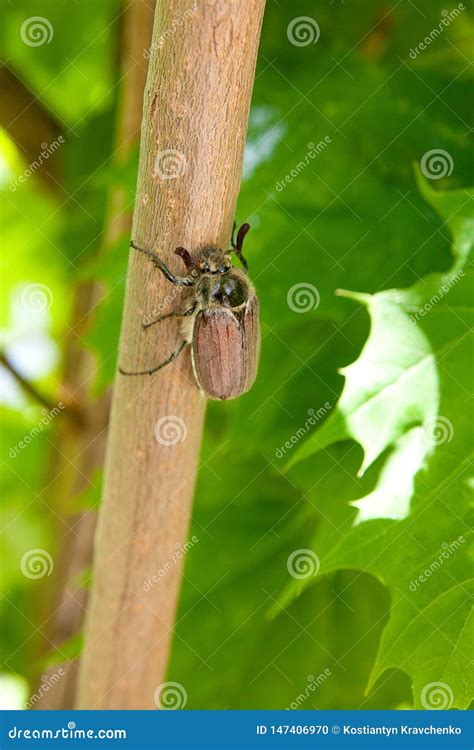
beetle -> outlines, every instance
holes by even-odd
[[[178,247],[174,253],[181,257],[187,272],[186,277],[174,275],[156,254],[131,242],[131,247],[145,254],[171,283],[191,289],[190,307],[182,312],[170,312],[142,325],[145,329],[168,318],[177,317],[182,318],[181,331],[183,339],[175,351],[160,364],[138,372],[131,372],[119,367],[121,375],[152,375],[176,359],[186,346],[190,346],[193,371],[197,384],[206,398],[214,400],[226,400],[238,397],[250,389],[256,377],[260,352],[259,302],[257,294],[247,275],[249,266],[242,253],[243,240],[250,228],[250,224],[242,224],[235,239],[235,223],[230,248],[226,251],[213,247],[204,248],[193,257],[184,247]],[[231,265],[231,252],[236,254],[242,266],[242,270]]]

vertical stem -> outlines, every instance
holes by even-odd
[[[62,644],[81,632],[88,592],[81,583],[81,576],[92,564],[92,543],[96,522],[96,510],[74,512],[73,498],[89,486],[89,480],[96,469],[103,465],[111,395],[108,391],[98,399],[91,400],[89,381],[94,378],[95,360],[83,346],[83,330],[89,324],[103,293],[101,285],[93,282],[83,282],[75,291],[75,312],[65,357],[64,392],[71,400],[79,401],[84,413],[82,422],[78,425],[68,420],[57,432],[55,442],[59,449],[55,454],[50,469],[53,479],[50,494],[60,522],[58,529],[58,551],[56,556],[53,600],[54,612],[49,619],[43,651],[57,649],[57,657],[61,660]],[[155,0],[128,0],[121,19],[120,38],[120,80],[119,107],[115,140],[114,164],[119,164],[125,160],[139,139],[148,62],[143,53],[151,43]],[[61,679],[53,683],[47,691],[34,689],[39,696],[33,707],[37,709],[71,709],[75,704],[79,661],[75,659],[61,663]],[[101,252],[130,229],[132,217],[123,189],[112,186],[108,200],[109,204]],[[46,674],[53,674],[59,670],[55,665]]]
[[[79,692],[79,707],[90,709],[154,709],[154,691],[165,675],[181,577],[181,564],[169,565],[186,541],[206,402],[194,383],[189,356],[187,352],[154,376],[116,377],[106,463],[105,487],[96,540],[94,584],[87,617],[86,638]],[[209,245],[222,246],[229,243],[240,182],[242,161],[264,0],[199,0],[161,0],[156,16],[145,98],[140,163],[132,236],[138,245],[154,250],[174,271],[184,271],[172,251],[181,244],[192,252]],[[165,359],[182,339],[174,319],[142,331],[142,319],[157,312],[168,296],[168,308],[180,306],[174,290],[143,253],[131,251],[120,350],[120,364],[127,369],[143,369]],[[147,592],[144,583],[165,568],[168,572]]]

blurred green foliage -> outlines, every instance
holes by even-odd
[[[191,533],[200,539],[188,552],[169,677],[186,686],[189,708],[285,708],[304,695],[301,708],[393,708],[419,701],[423,686],[435,680],[449,684],[455,705],[466,706],[470,697],[463,673],[467,545],[443,564],[443,571],[412,593],[408,584],[440,554],[440,545],[466,534],[464,474],[448,491],[441,480],[463,468],[468,452],[464,406],[469,360],[462,326],[468,323],[466,280],[411,334],[422,336],[433,379],[419,382],[400,404],[399,423],[382,438],[363,477],[357,475],[364,454],[378,441],[392,403],[390,394],[379,413],[367,416],[367,445],[355,429],[332,429],[344,385],[342,369],[357,360],[366,342],[373,355],[352,388],[355,402],[378,390],[382,365],[404,369],[403,344],[416,346],[394,315],[408,315],[452,266],[451,237],[466,247],[465,195],[473,170],[467,139],[472,106],[467,74],[471,20],[465,10],[414,60],[409,54],[440,21],[445,5],[439,0],[426,4],[382,2],[299,4],[297,13],[317,20],[320,32],[318,42],[296,47],[286,33],[295,15],[294,3],[267,3],[250,123],[246,167],[236,219],[252,223],[246,253],[262,305],[263,345],[259,378],[251,393],[237,401],[209,406]],[[47,196],[34,176],[13,193],[8,184],[27,167],[6,136],[2,139],[3,179],[2,230],[6,240],[3,282],[7,292],[1,311],[3,344],[45,391],[58,392],[72,291],[83,278],[101,278],[108,291],[86,339],[98,357],[97,393],[112,381],[127,258],[126,239],[97,259],[103,229],[106,188],[119,182],[130,192],[134,187],[137,154],[119,174],[110,164],[117,96],[118,1],[100,3],[42,2],[41,12],[55,28],[52,42],[33,48],[22,43],[19,30],[25,18],[39,14],[36,2],[3,3],[2,43],[9,63],[63,124],[66,142],[61,148],[63,191],[60,203]],[[0,637],[3,670],[28,675],[36,581],[24,579],[19,564],[23,552],[35,546],[54,550],[53,523],[47,502],[51,425],[13,459],[8,453],[38,421],[41,413],[10,384],[5,412],[2,453],[3,537],[0,613],[7,624]],[[36,282],[48,285],[54,300],[41,321],[41,331],[60,353],[37,371],[28,368],[28,336],[39,330],[37,315],[19,322],[15,316],[22,287]],[[438,446],[415,466],[398,441],[434,414],[446,416],[454,426],[454,441]],[[431,149],[443,149],[453,161],[452,174],[419,189],[413,168]],[[295,581],[288,573],[288,556],[298,549],[312,549],[321,562],[318,576]],[[304,313],[287,303],[295,284],[316,286],[320,305]],[[327,422],[316,425],[315,437],[281,450],[322,406]],[[380,489],[369,519],[355,525],[357,510],[352,503]],[[338,288],[374,295],[368,311],[355,300],[335,295]],[[387,482],[386,470],[397,456],[396,481]],[[331,674],[313,691],[307,684],[327,670]],[[452,345],[442,367],[436,354],[448,341]],[[286,465],[298,451],[301,460],[288,471]],[[438,410],[422,410],[432,395]],[[373,344],[374,325],[381,326]]]

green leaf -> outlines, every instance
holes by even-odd
[[[236,219],[252,223],[247,249],[251,275],[261,299],[263,340],[259,377],[251,392],[231,403],[209,405],[192,530],[200,539],[188,552],[170,675],[187,687],[190,708],[285,708],[303,696],[298,708],[395,708],[412,703],[409,676],[414,676],[417,701],[427,681],[439,679],[456,688],[468,624],[461,633],[455,607],[465,598],[462,582],[467,542],[448,548],[458,537],[468,486],[458,481],[442,515],[438,498],[455,470],[448,459],[465,456],[456,419],[454,439],[434,452],[425,444],[420,421],[433,410],[423,381],[413,417],[392,415],[393,441],[375,431],[365,436],[372,464],[357,477],[364,450],[349,434],[284,473],[282,468],[313,428],[331,418],[345,381],[338,369],[357,358],[368,336],[369,308],[400,323],[399,305],[389,297],[373,301],[382,290],[414,287],[424,277],[419,293],[406,301],[409,316],[439,289],[439,274],[450,266],[447,223],[455,235],[459,268],[467,254],[468,224],[457,194],[473,173],[467,130],[473,99],[465,69],[470,50],[468,13],[464,12],[414,61],[409,52],[439,23],[445,0],[433,0],[420,11],[412,3],[319,3],[304,0],[297,14],[313,17],[322,31],[318,43],[296,48],[286,34],[296,10],[290,0],[267,4],[255,83],[245,171]],[[1,312],[8,347],[26,332],[33,347],[25,359],[34,363],[39,346],[34,317],[15,325],[13,312],[25,283],[47,284],[54,298],[45,324],[62,352],[71,323],[74,286],[86,278],[103,280],[103,296],[93,320],[73,344],[93,347],[99,364],[96,389],[103,389],[113,380],[129,243],[103,252],[108,189],[119,185],[131,206],[134,199],[136,155],[117,169],[112,158],[121,73],[116,65],[122,6],[115,0],[100,4],[44,1],[40,10],[55,32],[49,43],[34,48],[24,43],[20,33],[23,22],[38,12],[33,0],[4,4],[4,20],[0,32],[11,65],[44,107],[61,119],[66,142],[57,153],[62,166],[57,178],[63,191],[59,203],[45,195],[35,175],[12,192],[9,186],[29,166],[6,134],[0,140],[3,168],[2,231],[10,251],[1,274],[7,291]],[[39,583],[24,577],[19,563],[25,550],[40,547],[54,555],[56,526],[49,499],[51,435],[45,432],[13,459],[7,454],[38,424],[38,412],[23,416],[25,398],[5,420],[4,523],[1,614],[5,624],[0,642],[2,663],[20,674],[30,674],[36,648],[17,649],[20,642],[32,645],[32,622],[42,629],[37,599],[46,600]],[[437,414],[451,418],[450,400],[468,402],[458,391],[467,356],[456,348],[436,355],[427,372],[439,375],[438,356],[448,368],[439,384]],[[451,174],[435,184],[420,180],[420,194],[410,165],[434,148],[446,151],[455,163]],[[304,580],[279,598],[289,579],[287,560],[296,549],[316,549],[322,567],[310,588]],[[437,306],[416,325],[423,351],[439,351],[438,335],[444,335]],[[303,282],[317,288],[321,302],[316,309],[298,313],[287,304],[291,288]],[[379,657],[378,669],[399,663],[400,669],[386,669],[367,698],[363,697],[383,631],[386,657]],[[56,393],[65,368],[57,368],[37,383],[47,393]],[[362,306],[333,292],[337,288],[365,290]],[[418,649],[419,667],[409,662],[425,616],[426,646]],[[464,320],[463,300],[452,304],[458,284],[449,292],[450,308]],[[409,586],[426,567],[431,576],[413,592]],[[312,692],[307,685],[329,668],[331,675]],[[348,433],[346,425],[333,422],[334,440]],[[407,628],[406,595],[417,607]],[[453,344],[462,323],[452,314]],[[452,607],[452,618],[445,622],[445,602]],[[402,642],[407,645],[405,666],[399,652]],[[402,410],[411,403],[397,392]],[[447,668],[435,664],[451,653]],[[450,185],[449,195],[432,189]],[[440,589],[440,610],[432,586]]]
[[[386,451],[373,491],[352,503],[359,509],[355,525],[338,545],[321,558],[321,572],[351,567],[375,574],[389,589],[392,599],[391,615],[382,638],[370,685],[389,668],[403,669],[412,675],[415,705],[428,708],[427,685],[439,682],[449,704],[464,708],[470,704],[474,690],[464,665],[469,656],[468,627],[471,615],[468,548],[469,448],[473,421],[468,402],[472,348],[473,296],[473,276],[465,266],[474,243],[472,191],[434,191],[418,177],[423,193],[446,220],[454,234],[454,264],[450,272],[430,275],[408,290],[393,290],[374,295],[350,295],[367,306],[371,320],[371,332],[358,360],[343,370],[346,380],[337,408],[331,417],[296,450],[289,467],[314,456],[316,452],[339,440],[355,439],[364,450],[360,476]],[[286,591],[282,601],[288,601],[302,589],[293,583]],[[388,522],[374,519],[399,519]]]
[[[429,272],[442,272],[451,265],[447,228],[417,189],[411,165],[434,147],[447,151],[455,161],[453,173],[434,187],[460,188],[472,175],[466,134],[470,105],[469,85],[459,76],[466,64],[456,48],[465,13],[429,48],[441,53],[441,59],[409,61],[409,52],[440,20],[442,0],[432,0],[423,18],[409,2],[396,5],[389,11],[373,2],[313,4],[305,1],[298,13],[316,18],[322,32],[319,42],[296,50],[288,41],[287,29],[295,14],[290,0],[267,5],[252,105],[246,165],[236,220],[250,222],[252,229],[246,241],[251,276],[261,299],[263,341],[259,376],[251,392],[228,404],[209,404],[192,530],[201,540],[188,552],[169,677],[186,687],[189,708],[286,708],[305,690],[308,674],[318,676],[328,667],[333,675],[300,704],[299,708],[395,708],[413,704],[409,669],[388,669],[367,697],[363,698],[390,609],[389,582],[392,563],[423,543],[430,518],[404,537],[402,546],[384,546],[389,527],[394,532],[411,519],[378,518],[353,525],[359,510],[351,503],[372,493],[396,446],[400,451],[418,425],[400,420],[400,437],[358,478],[363,448],[351,439],[329,445],[285,474],[282,469],[301,443],[311,409],[321,426],[335,408],[345,380],[337,369],[356,359],[368,337],[368,308],[333,293],[336,288],[358,289],[372,295],[394,287],[410,288]],[[300,580],[285,599],[278,596],[290,579],[286,560],[296,549],[313,547],[322,567],[311,588]],[[288,291],[301,281],[318,288],[320,306],[301,315],[288,306]],[[460,532],[447,515],[438,521],[440,542],[449,542]],[[319,144],[327,135],[332,141],[313,158],[307,157],[308,143]],[[419,475],[405,478],[404,499],[419,482]],[[355,545],[342,560],[342,541],[351,534]],[[396,498],[386,504],[386,515],[401,507]],[[381,554],[385,567],[367,563]],[[443,568],[447,570],[459,560],[454,554]],[[380,546],[367,553],[365,540]]]

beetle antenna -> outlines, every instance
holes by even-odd
[[[250,229],[250,224],[246,223],[240,227],[238,232],[236,242],[232,237],[232,247],[243,266],[246,272],[248,270],[248,266],[247,262],[243,256],[242,251],[243,242],[246,235]],[[234,227],[233,236],[235,229],[235,223]]]
[[[190,254],[186,249],[182,247],[178,247],[175,251],[175,254],[181,257],[185,265],[187,270],[189,271],[193,264],[192,259]]]

